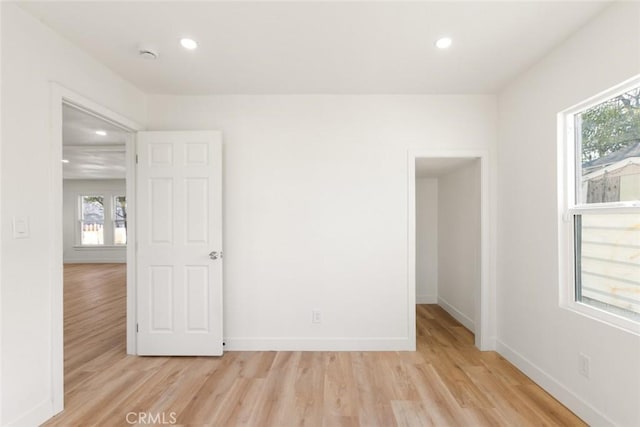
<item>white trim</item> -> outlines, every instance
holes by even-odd
[[[437,295],[433,294],[425,294],[421,295],[416,295],[416,304],[436,304],[438,303],[438,299]]]
[[[609,99],[620,95],[635,87],[640,86],[640,74],[626,80],[583,101],[564,110],[561,114],[566,115],[573,115],[588,109]]]
[[[60,412],[64,409],[64,365],[63,342],[63,242],[62,219],[63,205],[62,142],[62,105],[67,104],[107,121],[131,132],[126,142],[127,172],[126,180],[128,203],[128,223],[130,236],[129,243],[135,245],[135,132],[144,129],[141,125],[55,82],[50,82],[51,96],[51,142],[50,146],[51,176],[49,202],[52,209],[49,226],[51,233],[50,259],[51,295],[51,407],[50,416]],[[135,355],[135,325],[136,321],[135,302],[135,251],[127,251],[127,352]]]
[[[455,307],[439,296],[437,299],[438,304],[448,313],[453,317],[465,327],[471,331],[475,333],[475,328],[474,321]]]
[[[133,132],[141,131],[145,129],[142,125],[89,99],[55,82],[51,82],[52,86],[58,90],[62,101],[67,104],[88,114],[98,118],[122,129],[126,131]],[[128,148],[127,140],[124,145]]]
[[[603,413],[586,402],[577,394],[572,391],[549,374],[518,352],[503,342],[498,340],[496,344],[497,350],[501,355],[549,393],[564,405],[569,408],[589,425],[600,426],[616,426],[615,422],[610,419]]]
[[[607,324],[609,326],[625,332],[640,336],[640,323],[624,317],[620,316],[613,312],[609,311],[587,304],[573,300],[569,300],[561,304],[561,308],[588,318],[592,320]]]
[[[225,345],[224,350],[227,351],[415,351],[415,335],[412,341],[411,337],[392,337],[370,338],[361,337],[349,338],[335,337],[319,338],[297,337],[250,337],[224,338]]]
[[[137,245],[137,204],[136,181],[137,134],[129,134],[126,142],[127,146],[126,154],[126,176],[125,189],[127,205],[127,248],[126,255],[127,269],[126,278],[127,282],[126,297],[127,310],[126,327],[127,332],[126,341],[126,351],[128,355],[133,355],[137,354],[137,335],[136,331],[137,321],[137,255],[136,251]],[[134,130],[138,131],[143,130],[139,125]]]
[[[495,238],[491,232],[494,212],[490,209],[492,197],[495,197],[491,191],[489,170],[490,166],[488,150],[439,150],[422,149],[418,150],[409,150],[407,158],[407,197],[408,235],[407,260],[408,330],[409,338],[413,338],[413,344],[415,348],[415,303],[416,283],[415,270],[416,264],[415,207],[415,163],[417,158],[475,158],[480,160],[481,170],[481,276],[479,293],[479,298],[475,298],[475,318],[473,322],[475,329],[475,344],[481,351],[493,350],[495,346],[496,329],[494,312],[495,278],[494,258],[491,250]]]
[[[65,264],[126,264],[124,257],[121,259],[108,260],[103,258],[93,258],[89,259],[85,258],[65,258]]]
[[[6,424],[9,427],[28,427],[40,425],[50,418],[53,411],[52,401],[50,399],[46,399],[16,419]]]
[[[407,305],[406,309],[407,317],[407,332],[410,342],[411,351],[416,351],[416,345],[417,335],[416,328],[416,231],[416,181],[415,158],[410,151],[408,154],[407,173],[407,219],[407,240],[408,244],[407,253]]]
[[[4,402],[2,387],[3,382],[2,361],[2,351],[0,351],[0,424],[2,424],[3,416],[2,402]],[[0,277],[0,349],[3,342],[2,337],[3,325],[2,318],[2,302],[1,291],[2,287],[1,274]],[[4,242],[4,235],[3,231],[4,227],[0,227],[0,242]],[[0,67],[0,95],[2,92],[2,67]],[[2,8],[0,5],[0,36],[2,33],[1,29],[2,25]],[[0,196],[0,224],[4,224],[1,212],[2,202]],[[2,249],[0,244],[0,273],[2,270]],[[2,117],[2,96],[0,96],[0,117]],[[2,120],[0,120],[0,140],[2,140]],[[0,147],[0,164],[2,164],[2,150]],[[0,58],[2,58],[1,52],[2,48],[0,42]],[[2,176],[2,171],[0,166],[0,177]]]
[[[77,250],[92,250],[101,249],[112,250],[114,249],[123,250],[127,248],[126,244],[122,245],[74,245],[73,248]]]
[[[51,394],[51,416],[64,410],[64,373],[63,330],[64,326],[63,313],[63,191],[62,154],[62,113],[64,90],[58,84],[51,84],[51,91],[51,163],[51,173],[49,197],[49,205],[51,209],[49,229],[51,233],[50,261],[51,293]]]
[[[640,207],[634,207],[630,206],[622,207],[617,207],[613,206],[609,207],[599,206],[595,206],[591,207],[583,205],[579,207],[571,208],[566,209],[566,216],[567,222],[572,223],[572,217],[575,215],[582,215],[586,214],[599,215],[606,215],[629,214],[640,214]]]
[[[613,214],[636,213],[640,213],[640,202],[623,202],[601,203],[586,204],[567,208],[567,212],[571,215],[592,214]]]
[[[573,218],[567,211],[569,196],[575,192],[574,165],[568,160],[573,158],[575,149],[573,145],[567,143],[569,128],[573,129],[572,123],[567,123],[567,116],[561,112],[557,116],[557,138],[558,142],[557,151],[558,164],[557,169],[557,175],[558,179],[557,186],[558,193],[557,208],[558,238],[559,284],[559,307],[565,306],[576,296],[572,285],[574,281],[574,273],[572,268],[573,262]]]

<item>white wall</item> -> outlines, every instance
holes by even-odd
[[[2,339],[2,332],[3,328],[2,317],[2,293],[1,286],[2,256],[2,246],[0,243],[0,348],[1,349],[3,340]],[[2,361],[2,352],[0,349],[0,424],[2,426],[3,414],[2,404],[3,400],[3,389],[2,385],[4,379],[2,375],[3,364]],[[0,199],[0,242],[2,242],[5,235],[4,231],[5,227],[1,224],[4,224],[4,218],[2,212],[2,196]],[[4,111],[2,107],[3,101],[0,95],[0,142],[4,141],[3,140],[2,135],[3,134],[2,119]],[[3,9],[0,4],[0,36],[2,33]],[[2,176],[2,144],[0,143],[0,177]],[[0,94],[2,93],[3,83],[2,74],[3,74],[1,65],[0,68]],[[2,44],[0,39],[0,60],[2,57]],[[0,196],[1,196],[1,185],[0,187]]]
[[[78,247],[78,238],[77,234],[78,228],[77,216],[78,206],[78,196],[83,195],[99,194],[104,196],[106,200],[111,200],[117,196],[126,196],[126,181],[121,179],[111,179],[107,180],[64,180],[63,189],[63,257],[64,263],[126,263],[126,247],[109,245],[105,247]],[[107,234],[113,233],[113,223],[105,218],[105,245]]]
[[[438,292],[438,178],[422,178],[416,180],[416,304],[437,304]]]
[[[149,97],[149,127],[153,129],[220,129],[224,134],[225,333],[227,348],[234,349],[339,349],[394,349],[410,347],[408,315],[415,290],[408,294],[407,248],[408,244],[408,149],[489,149],[495,140],[495,98],[491,96],[292,95],[232,96],[189,97],[157,96]],[[322,311],[322,324],[311,324],[311,310]]]
[[[471,160],[470,162],[438,178],[438,291],[438,304],[471,331],[475,331],[475,323],[476,300],[480,286],[481,272],[481,225],[480,221],[481,205],[481,185],[480,160]]]
[[[639,426],[640,420],[640,337],[559,307],[559,275],[558,246],[557,113],[640,72],[640,4],[636,2],[615,3],[603,13],[503,90],[499,97],[499,158],[498,303],[499,351],[589,423],[595,425]],[[578,374],[578,352],[591,356],[591,378],[587,380]]]
[[[51,290],[53,262],[62,262],[51,258],[51,243],[60,231],[49,229],[50,212],[54,197],[49,190],[52,175],[50,81],[56,81],[64,86],[129,118],[144,123],[146,118],[146,99],[145,95],[14,5],[2,1],[2,58],[2,138],[1,191],[2,205],[1,288],[2,344],[1,349],[2,379],[2,426],[16,421],[24,425],[37,425],[52,415],[51,386]],[[12,239],[11,234],[11,219],[15,216],[29,217],[31,237],[27,239]]]
[[[149,118],[154,129],[221,129],[225,136],[225,287],[225,330],[230,348],[269,348],[342,342],[353,346],[374,347],[376,338],[388,337],[383,343],[406,339],[406,240],[406,153],[409,148],[490,149],[496,135],[495,97],[489,96],[284,96],[152,97]],[[556,178],[556,112],[640,72],[640,5],[631,2],[616,4],[500,93],[498,318],[500,351],[589,422],[600,425],[609,422],[625,426],[640,425],[640,342],[636,336],[558,308],[558,276]],[[1,259],[1,425],[17,420],[34,425],[50,417],[50,243],[53,230],[47,229],[48,183],[51,173],[49,157],[49,81],[56,81],[138,122],[145,123],[146,96],[13,5],[2,3],[2,54]],[[31,239],[11,239],[11,217],[29,216]],[[578,351],[591,355],[591,381],[577,375]],[[323,311],[323,324],[310,325],[310,309]]]

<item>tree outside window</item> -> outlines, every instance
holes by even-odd
[[[104,197],[93,195],[88,196],[80,196],[81,212],[80,218],[81,238],[81,245],[104,245]]]
[[[640,211],[640,87],[636,87],[573,115],[576,150],[575,203],[571,210],[574,218],[575,297],[576,301],[625,317],[640,321]]]
[[[125,196],[115,196],[114,199],[114,244],[119,245],[125,245],[127,242],[127,221],[126,198]]]
[[[126,245],[127,241],[127,215],[126,196],[114,196],[101,194],[79,195],[79,211],[80,245],[85,246],[114,245]],[[109,215],[105,223],[105,211]]]

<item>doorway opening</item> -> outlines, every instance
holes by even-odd
[[[446,152],[442,153],[409,153],[409,290],[417,307],[410,307],[410,311],[418,310],[418,322],[434,310],[446,312],[469,331],[467,338],[482,350],[492,350],[494,346],[491,330],[489,275],[489,232],[487,155],[483,152]]]
[[[126,354],[126,294],[128,212],[126,144],[131,132],[98,116],[65,103],[62,107],[62,144],[63,212],[62,219],[63,241],[64,368],[64,384],[67,391],[74,389],[79,382],[87,379],[87,373],[94,371],[99,357],[107,363],[110,353]]]
[[[109,280],[121,283],[120,291],[126,311],[118,313],[126,331],[126,352],[131,355],[136,353],[135,330],[136,319],[135,302],[135,251],[126,250],[126,246],[135,247],[135,136],[142,126],[56,83],[51,83],[51,170],[50,195],[53,207],[49,227],[52,236],[50,269],[52,302],[51,309],[52,338],[51,343],[52,364],[51,377],[53,414],[64,410],[65,374],[65,361],[69,355],[69,363],[79,363],[91,356],[80,351],[77,355],[65,354],[66,319],[71,325],[79,319],[63,318],[65,303],[82,305],[81,299],[65,301],[65,277],[71,286],[79,280],[85,285],[95,287],[93,294],[87,289],[89,299],[95,306],[95,313],[107,309],[106,303],[111,297],[103,293],[91,265],[100,266],[113,265],[114,270],[100,275]],[[92,334],[86,330],[76,333],[75,340],[80,341]],[[65,272],[65,262],[79,267]],[[105,329],[113,327],[113,323],[103,319]]]

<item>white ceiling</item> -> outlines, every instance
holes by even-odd
[[[128,134],[119,127],[112,124],[100,118],[80,110],[68,105],[63,105],[63,144],[68,146],[79,145],[95,146],[96,145],[124,145]],[[107,135],[99,135],[94,132],[100,130],[106,131]]]
[[[125,145],[127,133],[119,128],[99,118],[67,105],[63,105],[63,159],[68,160],[68,163],[63,163],[63,179],[124,179],[126,175],[126,156]],[[95,134],[98,129],[107,132],[105,136]]]
[[[493,93],[601,11],[608,2],[552,1],[516,2],[396,2],[336,2],[332,1],[246,2],[67,2],[24,2],[21,6],[147,93],[191,95],[239,93]],[[153,62],[137,56],[140,43],[156,48],[160,57]],[[449,51],[440,51],[434,48],[435,39],[448,34],[455,42]],[[182,49],[177,41],[184,36],[194,37],[201,47],[193,52]]]
[[[463,167],[477,160],[474,158],[418,158],[416,161],[416,178],[438,178],[455,170]]]

